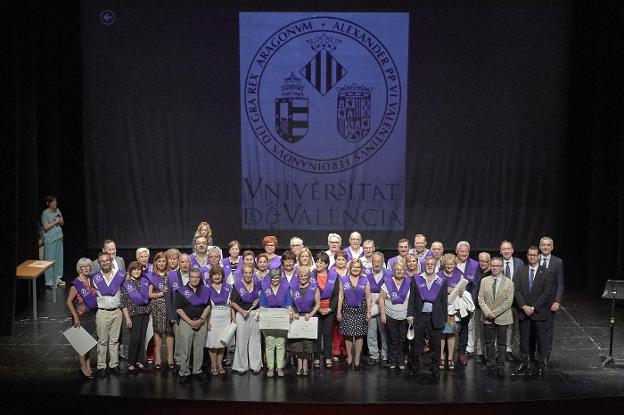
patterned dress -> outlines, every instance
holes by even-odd
[[[348,336],[365,336],[368,332],[368,323],[366,320],[367,309],[366,296],[363,294],[361,304],[357,307],[352,307],[349,305],[345,296],[342,306],[342,320],[339,324],[339,329],[341,335]]]
[[[168,275],[166,274],[161,276],[166,291],[164,297],[153,298],[149,300],[149,306],[152,317],[153,327],[154,332],[160,334],[173,335],[173,328],[170,322],[166,297],[170,296],[168,280]]]
[[[79,290],[76,288],[78,292],[73,301],[73,306],[79,318],[80,324],[87,332],[93,336],[95,336],[96,331],[95,324],[95,318],[97,309],[91,309],[85,302],[83,298],[79,293]],[[85,285],[93,295],[96,295],[96,288],[90,285]]]

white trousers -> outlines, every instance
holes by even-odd
[[[261,339],[260,335],[259,324],[256,320],[256,312],[251,312],[245,320],[240,313],[236,313],[236,322],[237,326],[236,333],[236,346],[232,368],[234,370],[240,372],[251,370],[257,371],[261,369],[262,365],[261,354]]]

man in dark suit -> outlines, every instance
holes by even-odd
[[[517,271],[514,281],[516,306],[518,310],[518,315],[520,331],[520,347],[521,363],[517,370],[519,374],[530,370],[530,360],[534,360],[537,367],[537,375],[540,376],[544,373],[545,357],[542,351],[546,349],[546,328],[550,307],[553,285],[553,278],[551,273],[539,265],[539,249],[535,246],[530,246],[527,253],[528,264]],[[539,349],[539,355],[535,357],[536,345]]]
[[[556,314],[560,307],[565,286],[564,281],[564,267],[562,259],[552,254],[554,247],[554,243],[551,237],[544,237],[540,239],[540,265],[549,271],[553,276],[554,282],[552,303],[550,306],[550,311],[547,322],[547,335],[544,353],[547,365],[550,358],[553,340],[554,322]]]
[[[408,325],[414,326],[414,337],[411,341],[410,360],[410,376],[416,375],[420,362],[420,357],[424,350],[425,338],[429,334],[431,353],[431,373],[434,379],[439,379],[439,368],[441,352],[441,334],[447,320],[448,305],[447,282],[435,274],[437,259],[428,256],[425,261],[425,271],[412,279],[408,301],[407,316]]]
[[[503,260],[503,274],[512,280],[517,271],[524,266],[524,262],[519,258],[513,256],[514,250],[512,242],[504,240],[500,244],[500,250]],[[507,340],[506,361],[514,361],[514,354],[518,356],[519,350],[519,338],[518,334],[519,330],[517,311],[517,307],[512,307],[512,311],[514,323],[512,324],[507,332]]]

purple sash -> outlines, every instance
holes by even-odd
[[[436,275],[442,278],[447,280],[448,285],[450,288],[454,288],[459,282],[464,274],[462,273],[460,269],[456,268],[455,268],[452,273],[450,277],[447,277],[444,273],[444,271],[440,270]]]
[[[94,310],[98,308],[97,301],[97,295],[91,293],[89,289],[83,285],[77,277],[73,282],[73,284],[82,298],[89,308]]]
[[[345,297],[349,306],[352,307],[360,307],[365,291],[366,284],[368,283],[368,278],[365,276],[360,276],[360,277],[356,286],[352,287],[349,276],[345,275],[344,277],[340,277],[341,284],[342,284]]]
[[[277,254],[270,262],[268,266],[268,269],[279,268],[281,267],[281,256],[277,256]]]
[[[469,282],[473,282],[474,281],[474,277],[477,275],[478,271],[478,262],[470,258],[468,258],[466,262],[465,270],[464,272],[464,276]]]
[[[149,283],[147,279],[142,277],[138,280],[140,284],[140,289],[141,290],[137,289],[136,282],[132,279],[124,282],[123,284],[128,294],[132,301],[136,305],[147,305],[149,298]]]
[[[290,289],[293,289],[299,286],[298,273],[296,268],[295,267],[293,274],[289,283],[287,278],[285,274],[282,269],[282,280],[285,282],[289,284]]]
[[[335,283],[338,278],[338,274],[333,269],[329,269],[327,273],[328,274],[324,288],[320,292],[321,300],[331,298],[334,289]],[[316,281],[316,273],[314,273],[314,278]]]
[[[95,286],[100,292],[101,296],[114,296],[118,292],[119,288],[124,280],[125,275],[125,271],[119,270],[114,276],[111,281],[110,286],[106,284],[102,272],[99,272],[93,276],[93,282]]]
[[[174,293],[179,290],[182,286],[180,282],[180,280],[179,275],[177,270],[173,270],[169,272],[168,277],[168,282],[171,289],[172,293]]]
[[[203,268],[207,267],[209,263],[208,260],[206,266],[202,266],[198,260],[195,254],[196,253],[194,253],[190,255],[190,256],[192,267]]]
[[[196,290],[200,290],[199,296],[193,291],[188,284],[178,289],[178,291],[187,299],[187,301],[194,306],[207,305],[210,298],[210,288],[205,286],[198,286]]]
[[[146,276],[146,277],[153,285],[159,292],[164,292],[164,285],[165,283],[162,277],[152,272],[148,272]]]
[[[425,302],[433,303],[437,297],[443,285],[443,278],[436,276],[432,284],[431,289],[428,289],[426,281],[422,274],[415,277],[415,281],[421,298]]]
[[[234,272],[235,282],[242,281],[243,277],[242,272],[242,268],[239,268],[238,270]],[[262,279],[260,278],[254,273],[253,278],[253,280],[254,284],[258,285],[261,283]]]
[[[347,260],[350,261],[353,259],[353,255],[351,251],[350,246],[347,247],[342,250],[347,254]],[[364,255],[364,250],[362,249],[360,253],[357,257],[358,259],[363,257]]]
[[[211,292],[210,298],[215,305],[226,305],[229,297],[230,292],[232,288],[230,284],[223,282],[222,285],[221,290],[219,293],[214,287],[210,286]]]
[[[244,303],[253,303],[258,297],[258,286],[254,282],[252,292],[248,292],[242,280],[241,280],[234,283],[233,287],[239,294]]]
[[[262,284],[262,289],[265,295],[267,303],[267,308],[273,308],[282,307],[284,304],[286,296],[289,286],[285,278],[280,279],[280,284],[277,293],[273,292],[270,278],[265,278]]]
[[[411,278],[407,277],[404,278],[401,287],[397,289],[395,281],[391,274],[384,276],[383,282],[386,286],[391,301],[394,305],[398,304],[402,304],[406,301],[407,295],[409,291],[411,282]]]
[[[371,268],[371,272],[367,274],[367,277],[370,284],[370,287],[371,293],[379,293],[381,289],[381,287],[384,283],[384,279],[387,277],[393,275],[387,270],[382,270],[382,276],[379,282],[375,281],[374,273]]]
[[[260,286],[261,282],[269,275],[268,271],[267,274],[263,277],[261,277],[258,273],[258,271],[257,270],[255,274],[254,272],[254,281],[258,283]]]
[[[305,295],[301,296],[301,289],[300,285],[293,289],[292,290],[293,301],[297,310],[301,313],[306,313],[312,310],[315,298],[315,294],[318,287],[316,280],[311,278],[309,282],[308,288]],[[298,277],[297,279],[298,283],[299,283]]]

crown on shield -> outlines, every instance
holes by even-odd
[[[367,87],[363,85],[358,85],[354,83],[353,84],[342,87],[337,88],[338,92],[339,92],[339,96],[350,97],[370,97],[370,92],[373,88],[371,87]]]
[[[301,79],[295,76],[292,71],[290,76],[284,79],[284,84],[281,86],[282,90],[282,97],[303,97],[303,91],[304,87],[301,82]]]
[[[334,38],[327,36],[324,32],[322,34],[311,39],[306,40],[310,46],[315,52],[323,49],[330,50],[334,50],[338,45],[341,41],[340,39]]]

